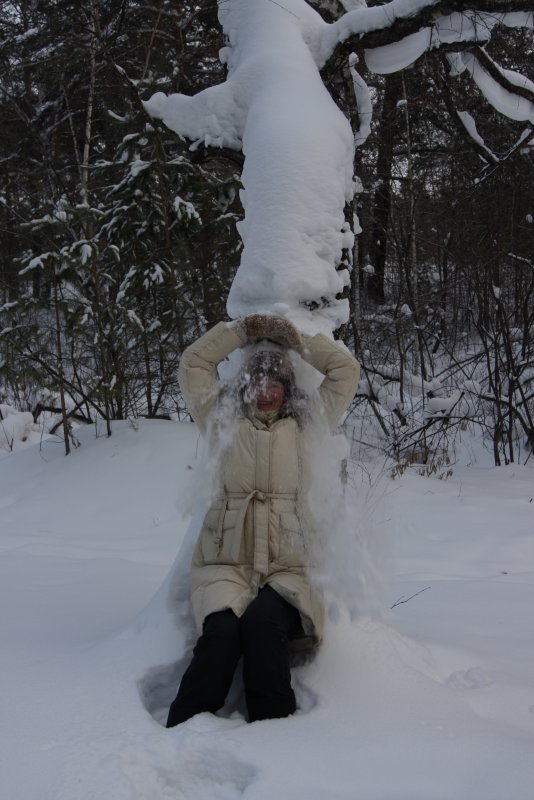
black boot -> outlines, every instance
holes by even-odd
[[[194,648],[192,661],[182,678],[177,695],[170,708],[166,727],[171,728],[199,713],[208,711],[213,713],[223,706],[232,682],[235,669],[241,654],[240,621],[231,609],[210,614],[204,622],[203,631]]]

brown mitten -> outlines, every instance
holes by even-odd
[[[301,338],[295,326],[287,319],[279,316],[260,314],[256,314],[245,317],[244,324],[248,339],[254,341],[262,339],[268,339],[286,348],[299,348],[302,344]]]

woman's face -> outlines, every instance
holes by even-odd
[[[285,401],[285,392],[284,385],[279,381],[267,375],[258,375],[253,378],[248,388],[247,394],[260,412],[270,412],[280,410]]]

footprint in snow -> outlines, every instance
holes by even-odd
[[[446,685],[455,689],[470,689],[492,685],[493,680],[489,674],[481,667],[472,667],[466,670],[459,670],[452,673],[446,680]]]
[[[204,800],[239,800],[249,785],[256,779],[257,770],[254,766],[244,763],[227,751],[205,746],[205,735],[190,731],[181,742],[180,753],[159,752],[134,746],[123,752],[120,761],[120,773],[128,788],[128,797],[132,800],[191,800],[197,798]]]
[[[146,709],[156,721],[165,726],[169,708],[176,694],[179,683],[190,659],[190,654],[178,661],[170,664],[151,667],[138,682],[138,688],[141,700]]]
[[[188,800],[194,796],[207,800],[233,800],[242,796],[249,785],[256,779],[258,771],[254,766],[241,761],[227,751],[202,747],[199,743],[197,751],[189,749],[182,763],[177,787],[179,794]]]

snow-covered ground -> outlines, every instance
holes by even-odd
[[[342,602],[331,602],[325,643],[314,661],[294,670],[300,710],[293,718],[247,724],[237,710],[228,717],[199,716],[169,732],[160,724],[175,688],[189,634],[183,619],[184,569],[171,569],[190,522],[182,516],[198,443],[194,425],[145,420],[138,425],[115,424],[113,438],[97,437],[92,429],[77,431],[82,444],[67,459],[55,439],[0,453],[0,666],[3,720],[0,751],[1,797],[25,800],[157,800],[167,798],[203,800],[338,800],[531,800],[534,796],[534,485],[532,468],[515,466],[497,469],[483,463],[455,467],[448,480],[420,477],[413,468],[394,480],[371,471],[372,492],[359,488],[365,525],[381,545],[375,548],[360,528],[359,534],[383,576],[385,609],[383,617],[349,616]]]

